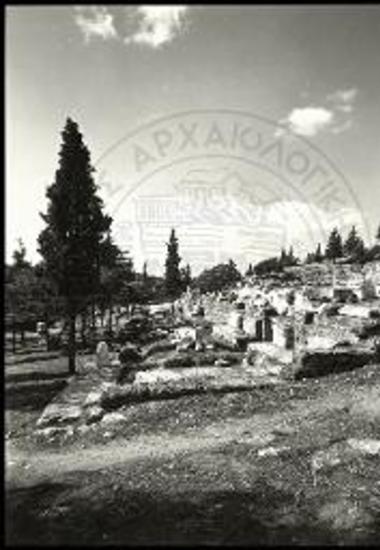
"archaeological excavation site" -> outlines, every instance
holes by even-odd
[[[26,5],[14,3],[5,7],[5,114],[4,371],[4,547],[271,546],[379,546],[380,538],[380,70],[380,5],[176,5]]]

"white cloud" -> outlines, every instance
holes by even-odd
[[[131,35],[126,37],[123,41],[127,44],[134,43],[143,44],[155,48],[159,48],[164,44],[170,42],[184,30],[184,16],[189,7],[179,5],[165,6],[139,6],[137,9],[138,15],[140,19],[139,24],[139,28]]]
[[[330,110],[326,109],[323,107],[305,107],[301,108],[294,108],[282,122],[288,127],[288,129],[297,134],[310,137],[315,135],[319,131],[328,127],[333,123],[334,117],[334,113]],[[278,131],[276,135],[280,135]]]
[[[351,89],[339,90],[338,90],[333,93],[328,95],[327,98],[328,100],[338,104],[339,105],[343,104],[344,105],[351,105],[355,100],[358,93],[358,92],[357,88],[349,88]]]
[[[286,118],[279,121],[283,126],[278,128],[275,133],[276,138],[282,136],[287,130],[303,136],[310,137],[315,135],[322,130],[327,130],[334,134],[339,134],[351,128],[352,124],[352,119],[347,116],[354,112],[354,103],[358,93],[357,87],[356,88],[340,89],[326,96],[324,103],[329,106],[310,106],[294,108],[287,116]]]
[[[357,96],[358,92],[357,88],[352,88],[348,89],[344,89],[338,90],[327,96],[327,101],[333,104],[335,109],[343,113],[352,113],[354,109],[354,103]],[[347,123],[345,127],[349,127]],[[338,131],[334,133],[339,133]]]
[[[81,30],[84,36],[86,42],[89,42],[92,37],[99,37],[104,40],[115,38],[117,38],[117,32],[114,26],[113,17],[104,6],[90,6],[88,7],[75,7],[75,17],[74,15],[75,22]]]

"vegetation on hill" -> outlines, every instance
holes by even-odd
[[[242,275],[238,270],[234,262],[231,260],[227,263],[222,263],[210,269],[204,270],[196,279],[194,283],[196,287],[198,287],[202,293],[209,292],[218,291],[235,284],[242,279]]]

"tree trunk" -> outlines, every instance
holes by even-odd
[[[91,307],[91,319],[92,329],[95,330],[96,326],[95,309],[95,302],[96,301],[92,300]]]
[[[108,328],[110,335],[112,331],[112,301],[110,298],[109,305],[109,313]]]
[[[86,310],[84,310],[81,315],[81,338],[83,349],[85,349],[86,345]]]
[[[46,326],[46,350],[49,351],[50,349],[50,342],[49,325],[49,318],[47,312],[44,317],[44,319]]]
[[[115,329],[117,333],[119,329],[119,322],[120,312],[120,308],[119,305],[116,309],[118,310],[115,313]]]
[[[15,322],[13,322],[12,325],[12,350],[14,354],[16,351],[16,329]]]
[[[68,361],[69,371],[70,375],[75,374],[75,361],[76,353],[75,330],[75,326],[76,316],[74,312],[70,312],[69,317],[69,327],[68,350]]]

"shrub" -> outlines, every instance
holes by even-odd
[[[375,359],[376,355],[374,351],[340,350],[333,350],[329,352],[321,352],[306,353],[301,359],[300,363],[296,368],[294,372],[294,376],[296,380],[303,378],[316,377],[352,370],[356,368],[362,367]]]
[[[195,358],[191,355],[187,354],[178,354],[174,356],[169,358],[164,361],[163,366],[166,368],[187,367],[191,367],[196,366],[196,362]]]
[[[121,350],[119,354],[119,359],[121,364],[124,365],[132,364],[140,362],[142,358],[140,352],[137,347],[131,344],[126,344]]]

